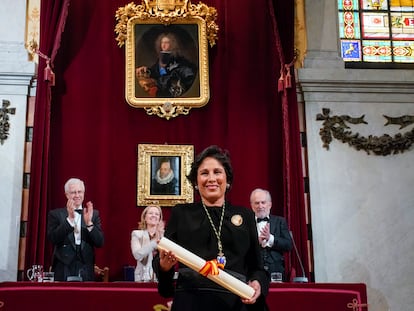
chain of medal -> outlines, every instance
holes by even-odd
[[[225,257],[222,249],[223,249],[220,237],[221,233],[221,228],[224,217],[225,206],[225,202],[223,205],[222,214],[220,220],[220,222],[218,232],[215,227],[213,222],[207,209],[203,201],[202,203],[203,207],[206,213],[213,230],[217,238],[218,252],[219,250],[217,257],[217,263],[222,266],[223,270],[226,263],[226,257]]]

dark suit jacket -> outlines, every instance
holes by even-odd
[[[270,232],[274,237],[274,243],[272,247],[261,248],[261,252],[265,268],[269,273],[274,272],[280,272],[284,273],[284,253],[290,251],[293,247],[287,223],[285,218],[278,216],[270,215]]]
[[[92,221],[94,226],[90,232],[86,227],[83,217],[81,217],[81,237],[80,254],[77,253],[74,236],[74,230],[67,220],[68,214],[66,208],[58,208],[50,211],[48,215],[47,236],[54,246],[52,269],[55,273],[55,280],[66,281],[68,274],[68,269],[64,268],[75,264],[80,257],[82,262],[84,271],[83,280],[88,281],[94,280],[94,264],[95,260],[94,247],[103,247],[104,237],[101,227],[101,222],[98,210],[93,211]]]

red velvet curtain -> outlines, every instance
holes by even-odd
[[[306,212],[304,206],[304,186],[301,147],[299,131],[299,124],[298,113],[298,108],[296,98],[296,92],[293,69],[294,57],[294,32],[285,29],[294,29],[294,3],[291,1],[280,1],[268,0],[269,6],[269,10],[272,20],[273,32],[276,44],[276,55],[278,56],[280,67],[280,74],[278,82],[278,89],[281,94],[281,103],[282,111],[281,115],[283,126],[282,136],[283,148],[283,173],[284,179],[283,184],[284,204],[282,213],[286,218],[299,254],[299,259],[295,250],[285,256],[287,260],[287,269],[290,273],[290,278],[294,278],[297,275],[306,276],[310,280],[309,269],[308,229],[306,221]]]
[[[268,0],[242,0],[234,1],[208,0],[203,3],[218,9],[219,38],[215,47],[209,49],[210,87],[211,99],[205,107],[192,109],[188,115],[167,120],[147,115],[144,110],[130,107],[125,101],[125,49],[117,46],[114,30],[116,10],[128,3],[123,1],[101,1],[86,0],[71,2],[60,49],[55,60],[56,85],[54,89],[50,118],[50,141],[45,138],[37,144],[50,142],[50,151],[43,158],[38,154],[32,162],[32,168],[42,172],[32,176],[32,204],[31,220],[39,235],[38,240],[44,239],[46,211],[66,205],[62,186],[68,178],[75,176],[84,180],[86,185],[86,200],[92,200],[101,213],[106,245],[97,251],[97,265],[109,266],[112,280],[122,279],[122,266],[136,265],[130,251],[130,232],[136,228],[142,208],[136,206],[137,162],[137,145],[141,143],[162,144],[193,144],[196,154],[210,144],[216,144],[230,151],[236,178],[228,198],[232,203],[249,206],[249,193],[256,187],[267,188],[272,193],[274,204],[273,213],[286,216],[293,232],[300,232],[304,220],[303,195],[297,105],[294,85],[286,91],[288,128],[283,127],[282,94],[277,89],[280,70],[280,60],[276,46],[273,17],[277,20],[286,61],[291,62],[293,54],[293,4],[288,1],[273,1],[274,13],[270,8]],[[30,248],[30,259],[43,259],[49,265],[51,255],[49,247],[39,243]],[[289,138],[290,169],[285,171],[284,129]],[[47,133],[48,121],[45,112],[42,126]],[[170,214],[167,206],[163,210],[166,220]],[[298,241],[305,244],[299,249],[306,254],[306,241]],[[289,207],[284,199],[286,190],[289,194]],[[45,149],[37,148],[34,152],[42,154]],[[47,40],[53,41],[51,35],[44,34]],[[290,187],[285,185],[289,173]],[[30,236],[30,244],[35,239]]]
[[[69,0],[41,0],[40,37],[38,78],[34,119],[30,184],[27,232],[27,238],[25,262],[27,267],[33,264],[39,264],[44,262],[44,257],[46,245],[45,235],[46,225],[46,218],[48,199],[48,187],[50,138],[51,100],[51,81],[45,81],[44,70],[48,61],[53,68],[53,63],[58,50],[68,11]]]

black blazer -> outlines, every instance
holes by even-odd
[[[270,215],[270,232],[274,237],[274,242],[272,247],[261,248],[261,252],[264,264],[266,270],[270,272],[280,272],[284,273],[285,268],[284,265],[284,254],[292,249],[293,244],[290,236],[288,226],[285,218],[278,216]]]
[[[76,248],[74,236],[74,230],[67,220],[68,215],[66,207],[52,210],[48,213],[47,236],[54,246],[52,269],[55,273],[55,279],[60,280],[66,280],[64,269],[64,266],[70,266],[76,260]],[[87,273],[89,280],[92,280],[95,260],[94,247],[102,247],[104,243],[104,236],[101,227],[101,222],[99,212],[94,209],[92,219],[94,225],[91,231],[87,230],[83,217],[81,217],[81,239],[80,252],[84,265],[88,272]]]
[[[258,238],[253,211],[243,207],[233,206],[226,202],[224,218],[222,227],[221,240],[223,247],[223,251],[227,261],[224,271],[237,273],[236,277],[242,277],[245,281],[258,280],[261,285],[262,293],[266,296],[268,289],[268,275],[264,270],[260,255],[260,248],[257,242]],[[216,259],[218,251],[217,239],[204,209],[201,203],[192,203],[190,204],[180,204],[172,208],[170,218],[166,227],[165,236],[191,252],[206,260]],[[203,287],[222,288],[196,272],[192,273],[181,273],[182,270],[186,270],[184,265],[180,264],[180,271],[176,286],[182,291]],[[174,295],[173,269],[167,272],[159,271],[159,255],[153,261],[154,270],[159,278],[158,288],[161,295],[166,297]],[[210,215],[217,229],[221,215],[222,207],[207,207]]]

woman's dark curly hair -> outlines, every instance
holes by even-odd
[[[193,186],[197,186],[197,175],[198,169],[205,158],[210,157],[216,159],[224,167],[226,174],[228,184],[232,186],[233,178],[233,171],[228,151],[222,149],[216,145],[212,145],[203,150],[200,154],[197,155],[195,161],[192,163],[190,173],[186,176]]]

